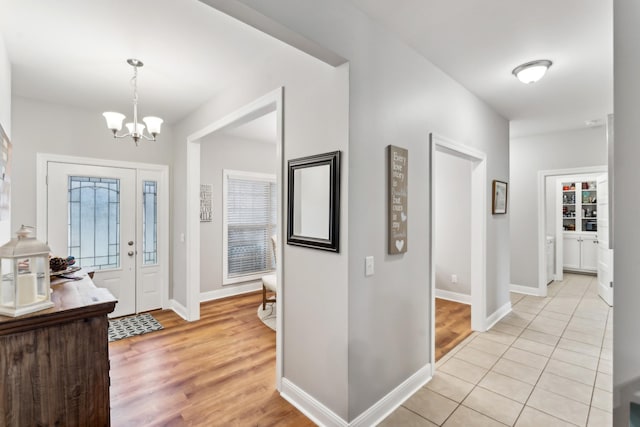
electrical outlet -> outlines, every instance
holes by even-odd
[[[456,274],[452,274],[451,277],[451,283],[453,284],[457,284],[458,282],[458,278]]]
[[[368,256],[366,257],[365,258],[365,276],[372,276],[374,273],[374,257],[372,256]]]

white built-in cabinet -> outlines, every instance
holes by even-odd
[[[565,232],[597,232],[597,184],[595,179],[593,180],[578,182],[580,181],[566,182],[562,182],[562,224]]]
[[[562,198],[563,256],[563,269],[596,273],[598,268],[597,212],[597,181],[593,180],[561,182]]]
[[[563,237],[563,251],[564,269],[569,270],[592,272],[597,272],[598,264],[598,241],[596,236],[578,233],[571,234],[565,233]]]
[[[580,269],[581,261],[580,256],[581,242],[578,235],[570,235],[566,232],[563,237],[563,264],[564,268],[573,269]]]

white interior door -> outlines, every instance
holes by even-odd
[[[74,256],[79,267],[95,269],[94,281],[96,286],[106,288],[119,300],[111,317],[136,313],[136,171],[132,169],[105,167],[53,162],[47,163],[47,240],[53,254],[57,256]]]
[[[613,250],[609,248],[609,208],[608,185],[608,174],[603,174],[597,178],[597,192],[598,196],[597,203],[597,218],[598,240],[598,256],[597,269],[599,294],[606,303],[611,306],[613,305]]]

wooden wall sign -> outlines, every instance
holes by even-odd
[[[389,144],[388,149],[388,254],[401,254],[406,252],[408,244],[407,233],[407,229],[408,215],[407,211],[408,179],[408,149],[400,148]]]

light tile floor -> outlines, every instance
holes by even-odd
[[[486,333],[474,333],[437,363],[435,377],[379,425],[384,427],[413,426],[499,426],[536,427],[573,426],[606,427],[612,425],[612,309],[597,296],[597,279],[593,276],[566,274],[564,281],[550,284],[546,298],[511,293],[512,311]]]

